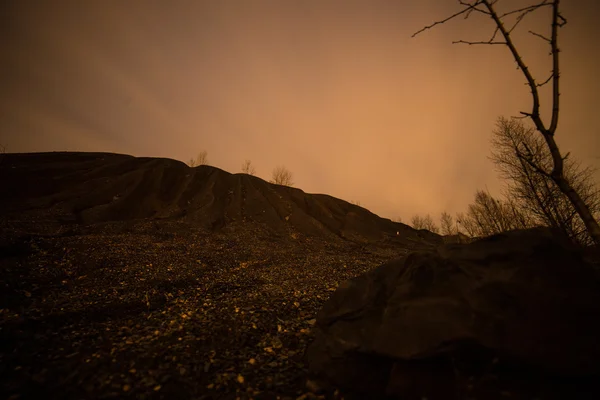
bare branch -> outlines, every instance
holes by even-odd
[[[476,7],[480,4],[485,2],[481,1],[478,1],[474,4],[470,4],[467,2],[459,0],[460,4],[465,6],[468,7],[468,11],[466,14],[464,19],[467,19],[473,11],[476,11],[486,15],[490,14],[486,11],[478,8]]]
[[[491,42],[489,41],[473,42],[461,40],[457,40],[459,41],[453,41],[452,44],[460,44],[477,45],[484,44],[493,45],[500,44],[505,45],[508,43],[504,42]]]
[[[467,13],[467,18],[469,13],[475,10],[482,12],[485,12],[476,8],[476,6],[482,3],[482,0],[478,0],[472,5],[459,0],[460,4],[468,6],[466,8],[448,17],[443,20],[434,22],[433,24],[426,26],[413,34],[411,37],[414,37],[426,30],[430,29],[438,25],[442,24],[451,20],[463,14]]]
[[[496,37],[497,33],[499,32],[499,28],[497,26],[492,36],[489,41],[489,42],[493,42]]]
[[[509,29],[508,28],[508,33],[512,33],[513,31],[519,24],[522,20],[523,18],[521,17],[525,14],[523,14],[517,18],[517,20],[513,26]]]
[[[548,42],[549,43],[551,43],[551,39],[548,38],[542,35],[537,33],[530,30],[528,32],[533,35],[539,37],[544,40]]]
[[[509,15],[519,13],[528,13],[537,9],[544,6],[549,6],[553,4],[549,3],[548,4],[548,0],[545,0],[540,3],[536,5],[527,6],[527,7],[510,11],[503,14],[499,16],[499,18],[503,18]],[[495,0],[494,2],[490,3],[491,7],[495,4]]]
[[[508,13],[506,13],[499,17],[501,19],[510,14],[521,12],[521,13],[517,18],[515,24],[508,31],[510,34],[515,29],[524,18],[526,15],[536,10],[542,6],[544,5],[548,5],[545,0],[542,4],[531,6],[525,9],[517,10],[512,11]]]
[[[552,78],[554,76],[553,72],[548,78],[548,79],[544,81],[544,82],[540,84],[535,84],[538,86],[536,87],[541,87],[548,83]]]
[[[535,123],[538,130],[543,134],[547,131],[539,115],[539,109],[540,105],[539,96],[535,82],[532,76],[512,41],[509,33],[504,26],[500,18],[494,10],[491,4],[487,3],[486,4],[497,26],[500,30],[517,64],[522,71],[531,89],[533,100],[533,109],[530,116]],[[546,3],[546,0],[544,2],[538,5],[538,7]]]
[[[551,43],[553,63],[553,99],[552,116],[550,126],[548,130],[548,135],[553,136],[556,130],[558,122],[559,112],[559,62],[558,36],[558,28],[566,24],[566,20],[558,13],[559,0],[556,0],[553,5],[553,19],[552,26]],[[562,23],[557,22],[561,18]]]
[[[527,157],[522,154],[517,150],[516,151],[516,156],[520,159],[526,162],[530,166],[537,172],[546,177],[551,178],[551,175],[542,169],[531,160]]]

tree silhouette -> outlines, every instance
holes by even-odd
[[[194,167],[202,165],[206,165],[208,161],[207,158],[207,152],[208,151],[204,150],[199,153],[195,159],[192,158],[188,163],[190,167]]]
[[[286,186],[293,186],[292,173],[283,166],[277,166],[272,173],[272,180],[269,182],[273,183]]]
[[[439,231],[438,227],[435,224],[431,216],[428,213],[424,218],[418,215],[414,215],[411,220],[412,227],[415,229],[425,229],[430,231],[434,233],[438,233]]]
[[[506,196],[514,201],[523,212],[537,224],[556,228],[577,244],[588,245],[592,243],[592,239],[589,235],[585,226],[569,199],[548,175],[539,173],[539,169],[549,170],[552,164],[552,157],[542,137],[534,134],[534,127],[527,128],[522,120],[499,118],[496,128],[493,133],[492,144],[493,150],[490,158],[503,178],[508,181]],[[564,176],[588,206],[593,216],[600,215],[600,192],[593,180],[593,169],[583,168],[572,158],[565,158],[563,172]],[[527,149],[531,163],[525,162],[518,154],[519,149]],[[530,163],[537,165],[535,169]]]
[[[252,165],[251,160],[246,159],[242,165],[241,169],[243,173],[248,174],[254,176],[255,174],[255,167]]]
[[[454,223],[453,218],[450,214],[446,212],[442,212],[440,219],[441,231],[442,235],[453,235],[457,233],[456,230]]]
[[[481,13],[491,18],[495,24],[495,29],[490,39],[485,41],[470,41],[460,40],[452,42],[471,45],[485,44],[490,45],[506,45],[524,76],[532,96],[532,109],[529,113],[521,111],[523,117],[530,118],[543,139],[551,156],[552,162],[551,168],[545,169],[537,165],[533,159],[532,153],[525,146],[519,146],[516,155],[540,174],[552,179],[560,189],[567,197],[582,220],[590,236],[596,244],[600,246],[600,226],[591,211],[589,206],[565,176],[564,171],[564,162],[568,155],[562,156],[555,139],[559,116],[559,85],[560,79],[558,37],[558,30],[566,24],[567,20],[559,11],[560,0],[550,1],[544,0],[539,3],[499,14],[494,7],[498,0],[475,0],[471,2],[460,0],[463,9],[444,19],[424,27],[411,36],[414,37],[421,33],[438,25],[443,24],[457,17],[462,16],[466,19],[473,13]],[[511,34],[514,30],[523,20],[525,16],[545,7],[551,7],[552,12],[551,33],[549,37],[532,31],[528,31],[549,45],[552,58],[552,71],[549,77],[540,84],[535,80],[513,42]],[[549,126],[544,123],[540,114],[540,98],[538,89],[552,81],[552,111]],[[507,26],[504,21],[506,17],[516,15],[516,19],[512,26]]]

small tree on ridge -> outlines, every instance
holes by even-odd
[[[255,167],[252,165],[251,160],[247,159],[246,159],[242,165],[241,169],[243,173],[248,174],[254,176],[255,174]]]
[[[269,183],[274,183],[280,185],[289,186],[293,186],[292,173],[288,169],[283,166],[277,166],[272,173],[272,179]]]
[[[202,165],[206,165],[208,163],[207,156],[207,152],[208,151],[204,150],[199,153],[195,159],[193,157],[188,163],[190,167],[194,167]]]

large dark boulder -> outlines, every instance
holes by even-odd
[[[315,340],[306,351],[312,382],[317,382],[324,388],[338,388],[349,397],[361,398],[436,399],[471,398],[593,398],[599,394],[595,386],[600,386],[600,285],[595,269],[580,253],[547,229],[539,228],[501,234],[468,244],[446,244],[431,252],[418,252],[385,264],[366,274],[342,283],[317,315]]]

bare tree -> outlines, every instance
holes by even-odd
[[[411,226],[415,229],[419,229],[417,230],[424,229],[425,229],[425,225],[422,217],[418,215],[414,215],[411,219]]]
[[[463,233],[472,238],[480,236],[480,231],[475,220],[464,213],[460,212],[456,214],[457,227],[459,232]]]
[[[431,216],[432,215],[427,214],[424,219],[425,226],[425,230],[426,229],[434,233],[439,233],[439,229],[436,225]]]
[[[242,169],[241,167],[243,173],[248,174],[254,176],[255,174],[255,167],[252,165],[251,160],[247,160],[246,159],[242,165]]]
[[[487,236],[512,230],[525,228],[532,226],[527,224],[529,220],[514,204],[508,201],[502,201],[494,198],[487,192],[482,190],[478,190],[475,195],[475,202],[469,206],[466,214],[462,213],[457,214],[457,222],[467,235],[473,237],[480,237]]]
[[[560,189],[567,197],[582,220],[590,236],[596,244],[600,246],[600,226],[589,208],[578,192],[564,175],[564,161],[569,153],[563,157],[555,140],[555,133],[558,125],[559,111],[559,79],[560,75],[559,64],[558,30],[565,25],[567,21],[559,11],[560,0],[544,0],[539,3],[499,14],[494,8],[497,0],[474,0],[470,2],[459,0],[460,4],[464,6],[462,10],[444,19],[427,26],[414,33],[413,37],[426,30],[462,15],[467,19],[473,12],[483,14],[491,18],[496,26],[493,34],[489,40],[476,42],[460,40],[452,43],[460,43],[472,45],[481,44],[496,45],[494,44],[506,45],[524,76],[532,94],[532,112],[521,112],[522,115],[531,119],[544,140],[552,159],[552,167],[546,169],[536,164],[527,148],[520,146],[515,154],[539,173],[553,180]],[[551,35],[548,37],[536,32],[528,31],[533,35],[548,43],[552,57],[552,72],[546,80],[540,83],[535,80],[513,42],[511,34],[526,15],[536,11],[544,7],[552,7]],[[540,98],[538,88],[552,81],[552,112],[549,126],[543,122],[540,113]],[[516,15],[516,19],[512,26],[505,25],[504,18]],[[504,40],[498,40],[499,33]]]
[[[535,227],[541,225],[527,210],[522,208],[515,199],[511,197],[507,197],[502,203],[505,211],[508,216],[511,220],[511,225],[512,229],[523,229]]]
[[[503,178],[507,179],[506,197],[514,201],[515,205],[519,208],[537,224],[556,228],[578,245],[592,245],[592,239],[572,203],[551,178],[544,174],[539,173],[538,169],[550,169],[553,161],[552,157],[542,137],[534,134],[534,127],[527,128],[522,120],[499,118],[496,128],[493,133],[492,144],[493,150],[490,158]],[[593,169],[583,168],[571,158],[565,158],[564,163],[563,174],[587,205],[594,217],[600,215],[600,192],[593,180]],[[531,162],[537,165],[537,169],[517,155],[520,147],[528,150]]]
[[[425,229],[430,231],[434,233],[438,233],[439,231],[438,227],[435,224],[431,216],[428,213],[424,218],[418,215],[414,215],[411,220],[412,227],[415,229]]]
[[[190,159],[188,163],[190,167],[194,167],[202,165],[206,165],[208,163],[207,156],[207,152],[208,151],[204,150],[199,153],[195,159],[194,158]]]
[[[277,166],[272,173],[272,180],[269,182],[273,183],[286,186],[293,186],[292,173],[283,166]]]
[[[446,212],[442,212],[440,219],[441,229],[441,233],[444,235],[454,235],[458,233],[455,227],[454,223],[453,218],[450,214]]]

